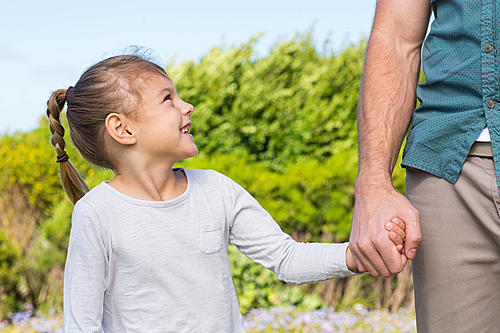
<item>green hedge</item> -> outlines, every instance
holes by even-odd
[[[201,152],[210,155],[216,152],[224,154],[248,154],[252,160],[267,161],[269,167],[279,169],[281,165],[304,156],[313,157],[322,160],[333,155],[356,147],[356,116],[357,98],[362,70],[362,61],[365,48],[364,42],[357,46],[351,46],[337,56],[330,52],[317,53],[311,35],[297,35],[294,39],[275,44],[266,58],[256,58],[253,47],[259,38],[252,39],[249,43],[227,49],[215,48],[197,64],[187,62],[167,70],[181,97],[195,106],[192,130]]]

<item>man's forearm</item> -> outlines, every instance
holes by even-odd
[[[396,163],[401,144],[410,123],[412,114],[416,101],[416,89],[420,72],[421,46],[426,32],[430,14],[430,5],[422,0],[408,2],[404,0],[392,1],[378,1],[376,14],[367,50],[363,77],[361,85],[358,108],[359,175],[364,178],[365,174],[370,175],[369,180],[380,182],[390,183],[391,174]],[[408,10],[407,6],[420,11]]]
[[[372,36],[367,51],[364,74],[361,86],[358,110],[359,173],[359,177],[364,178],[369,175],[369,179],[363,179],[364,183],[371,180],[377,182],[390,183],[391,175],[396,162],[401,145],[410,122],[416,99],[416,88],[420,66],[420,47],[409,50],[395,49],[397,42],[392,40],[390,36]]]

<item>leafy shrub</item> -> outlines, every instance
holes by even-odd
[[[259,37],[252,38],[249,43],[227,49],[215,48],[197,64],[187,62],[167,70],[182,98],[195,106],[192,131],[202,152],[209,155],[215,152],[226,154],[246,153],[254,160],[267,161],[270,168],[278,168],[282,164],[306,156],[323,159],[356,146],[356,117],[357,97],[362,70],[362,63],[365,43],[349,47],[338,56],[326,51],[323,55],[316,51],[311,35],[297,35],[294,39],[276,44],[265,58],[256,58],[253,48]]]

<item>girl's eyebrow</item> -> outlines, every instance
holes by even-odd
[[[161,89],[157,94],[157,96],[159,96],[163,94],[164,92],[168,92],[170,93],[171,91],[169,87],[168,87]]]

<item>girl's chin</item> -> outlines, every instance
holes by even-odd
[[[196,145],[194,145],[193,154],[188,157],[194,157],[198,155],[198,149]]]
[[[195,146],[193,150],[193,151],[188,153],[186,158],[184,158],[184,160],[190,158],[192,158],[198,155],[198,150],[196,146]]]

